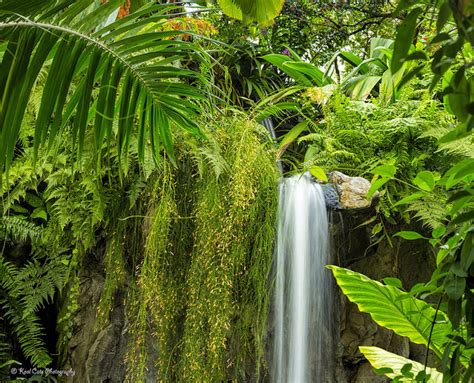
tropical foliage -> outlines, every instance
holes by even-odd
[[[38,77],[41,73],[48,74],[42,86],[41,103],[35,123],[34,144],[36,155],[40,144],[53,142],[61,131],[68,127],[79,158],[82,154],[88,125],[93,125],[95,147],[98,153],[102,151],[110,139],[117,137],[120,158],[127,155],[133,131],[137,133],[139,157],[143,159],[147,140],[153,148],[154,156],[158,159],[161,149],[165,149],[169,155],[173,156],[171,127],[178,126],[198,134],[194,119],[195,105],[188,100],[200,96],[191,86],[169,79],[195,76],[191,71],[169,64],[188,55],[190,46],[179,41],[166,39],[180,32],[160,30],[160,26],[166,21],[170,7],[150,4],[136,12],[112,23],[108,22],[110,15],[122,3],[117,0],[111,0],[105,5],[97,7],[96,2],[91,0],[73,4],[66,1],[36,3],[18,10],[16,1],[2,2],[0,21],[2,65],[0,126],[4,127],[2,131],[0,167],[8,170],[13,159],[16,144],[27,106]],[[113,129],[115,120],[117,132]]]
[[[0,0],[0,316],[0,380],[10,379],[12,369],[22,366],[63,368],[71,366],[73,349],[79,345],[78,319],[83,313],[83,297],[91,293],[84,282],[93,270],[101,284],[91,306],[93,336],[100,339],[122,315],[123,370],[118,373],[124,381],[187,381],[191,382],[258,381],[268,379],[268,319],[271,315],[272,265],[278,207],[278,161],[284,174],[311,172],[319,182],[327,182],[330,170],[372,179],[367,197],[379,194],[373,217],[364,223],[374,246],[395,236],[404,241],[426,241],[435,265],[431,279],[406,290],[394,276],[378,281],[343,267],[329,266],[343,294],[377,324],[425,348],[424,358],[413,360],[375,346],[360,345],[361,352],[378,373],[396,382],[469,382],[473,375],[474,182],[473,115],[474,6],[469,2],[444,0],[435,2],[397,1],[376,5],[298,0],[222,0],[187,3],[139,0]]]

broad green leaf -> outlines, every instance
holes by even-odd
[[[414,231],[400,231],[395,234],[395,236],[397,236],[407,240],[414,240],[426,238],[420,234]]]
[[[451,7],[449,5],[449,0],[444,0],[441,5],[439,10],[438,17],[436,25],[436,27],[438,34],[438,36],[447,22],[452,15]]]
[[[435,229],[434,229],[432,233],[432,237],[437,239],[441,237],[445,234],[446,230],[446,227],[444,226],[440,226]]]
[[[417,66],[410,70],[405,74],[405,72],[403,76],[400,80],[396,85],[397,92],[405,85],[410,81],[424,69],[426,65],[425,63],[424,63]]]
[[[396,98],[395,93],[396,91],[394,81],[394,77],[390,71],[386,70],[382,76],[379,89],[379,99],[382,105],[386,105],[395,100]]]
[[[327,176],[325,171],[321,168],[318,166],[311,166],[309,170],[312,175],[317,179],[321,180],[325,182],[328,182]]]
[[[224,13],[229,16],[236,19],[246,21],[246,22],[255,21],[262,25],[269,25],[276,16],[280,13],[284,3],[284,0],[217,0],[218,5],[219,5]]]
[[[285,55],[277,54],[269,54],[262,57],[263,59],[276,66],[282,71],[295,80],[299,84],[305,86],[310,86],[314,85],[310,79],[304,74],[299,70],[292,68],[285,64],[292,63],[296,63],[292,59]]]
[[[41,220],[47,221],[47,214],[44,208],[42,207],[41,207],[34,209],[34,210],[31,215],[31,218],[35,219],[36,218],[43,219]]]
[[[382,176],[388,178],[392,178],[394,177],[397,170],[395,166],[393,165],[388,164],[386,165],[382,165],[375,168],[370,173]]]
[[[467,234],[464,241],[461,253],[461,265],[463,269],[467,271],[471,266],[474,262],[474,232],[470,230]]]
[[[468,175],[474,172],[474,159],[466,159],[456,163],[451,169],[446,172],[443,178],[447,178],[446,185],[445,185],[447,190],[451,189],[454,186],[463,180],[464,175]]]
[[[402,281],[401,283],[400,279],[392,277],[387,277],[382,279],[385,285],[389,285],[401,289],[403,288]]]
[[[397,30],[397,34],[394,46],[392,59],[391,64],[391,72],[396,73],[402,66],[404,60],[407,56],[414,39],[416,26],[417,25],[418,17],[423,11],[423,8],[419,7],[412,10],[403,21]]]
[[[340,52],[339,54],[341,58],[355,67],[359,66],[359,69],[362,74],[365,74],[369,72],[369,68],[367,64],[363,64],[362,59],[360,58],[356,55],[351,52]]]
[[[435,317],[436,310],[427,303],[414,297],[407,293],[400,290],[393,286],[386,286],[359,273],[335,266],[328,266],[332,271],[338,284],[349,300],[357,305],[360,311],[368,313],[376,323],[393,331],[399,335],[408,337],[413,343],[428,345],[431,329],[432,331],[430,347],[437,356],[441,358],[447,337],[451,330],[451,326],[442,312],[438,311],[436,319],[437,323],[432,330],[432,322]]]
[[[461,298],[464,292],[466,285],[466,278],[457,276],[455,275],[451,275],[446,279],[445,284],[445,290],[450,299],[455,300],[457,300]]]
[[[383,55],[383,51],[382,53],[381,48],[389,48],[394,44],[394,40],[378,37],[373,37],[370,42],[370,52],[369,56],[372,58],[381,58]],[[382,69],[386,69],[386,67],[381,67]]]
[[[323,86],[332,83],[332,80],[328,77],[326,77],[322,71],[314,65],[309,63],[301,62],[287,62],[283,64],[283,68],[288,68],[291,70],[297,71],[307,76],[313,81],[316,86]]]
[[[451,222],[451,224],[461,224],[465,222],[472,221],[474,221],[474,210],[473,210],[463,213],[460,214],[454,218]]]
[[[422,171],[417,174],[417,175],[413,182],[413,183],[421,189],[427,191],[431,191],[434,189],[435,183],[435,178],[432,172],[428,171]]]
[[[357,100],[365,100],[370,94],[374,88],[381,80],[381,76],[362,76],[353,80],[354,85],[351,94],[352,97]]]
[[[296,125],[285,134],[279,146],[279,152],[278,157],[281,157],[281,155],[288,146],[289,145],[306,129],[308,125],[308,121],[304,120]]]
[[[445,100],[446,100],[452,113],[458,118],[460,122],[466,122],[470,115],[468,111],[468,106],[471,100],[465,96],[470,94],[471,91],[468,80],[466,79],[464,67],[461,67],[458,71],[454,76],[450,84],[452,88],[452,91],[448,93]]]
[[[372,197],[376,191],[378,191],[383,185],[389,181],[390,181],[390,178],[379,178],[372,182],[371,186],[368,191],[366,197],[368,199],[372,198]]]
[[[375,369],[379,369],[388,368],[392,370],[384,375],[392,379],[402,375],[402,370],[404,366],[411,364],[411,371],[415,375],[421,371],[425,370],[424,364],[419,363],[377,347],[371,346],[360,346],[359,349],[361,352]],[[429,376],[429,379],[425,380],[425,383],[443,383],[443,376],[440,372],[433,368],[427,367],[426,372]],[[414,380],[407,378],[402,378],[400,382],[411,382]]]

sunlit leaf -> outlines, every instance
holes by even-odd
[[[360,311],[368,313],[377,324],[392,330],[399,335],[408,337],[414,343],[427,345],[431,338],[430,348],[441,358],[444,343],[447,341],[447,336],[451,330],[451,326],[445,319],[445,315],[438,310],[437,317],[438,322],[432,330],[432,323],[435,316],[436,310],[424,301],[417,299],[393,286],[386,286],[359,273],[335,266],[328,266],[332,271],[338,284],[348,299],[357,305]]]
[[[402,370],[404,366],[411,365],[411,371],[415,374],[419,372],[425,371],[425,367],[423,364],[419,363],[377,347],[371,346],[360,346],[359,348],[362,353],[374,368],[379,369],[388,368],[392,370],[385,373],[386,376],[393,379],[401,375],[403,375]],[[440,372],[433,368],[427,367],[426,370],[427,375],[429,375],[429,379],[423,381],[427,383],[443,383],[443,376]],[[400,382],[410,382],[414,380],[409,378],[402,378]]]

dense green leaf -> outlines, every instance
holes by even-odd
[[[399,27],[394,46],[392,59],[391,64],[391,69],[392,73],[396,73],[402,66],[405,59],[408,54],[409,50],[415,36],[415,30],[417,23],[419,15],[423,12],[423,8],[419,7],[412,10],[403,21]]]
[[[436,319],[436,324],[432,330],[432,322],[435,317],[436,310],[424,301],[417,299],[393,286],[385,286],[378,282],[370,279],[363,275],[353,271],[335,266],[328,266],[332,271],[338,284],[349,300],[356,304],[361,311],[370,314],[373,320],[382,326],[392,330],[402,336],[406,336],[414,343],[427,345],[431,337],[430,347],[437,356],[441,358],[443,347],[451,330],[451,326],[443,313],[439,312]]]
[[[21,14],[0,14],[0,39],[13,43],[11,53],[2,57],[0,83],[5,85],[0,96],[5,101],[0,104],[0,170],[8,169],[11,163],[16,142],[33,86],[41,70],[45,69],[48,74],[44,88],[35,129],[34,148],[36,154],[41,144],[48,141],[50,147],[62,129],[70,128],[78,150],[78,158],[82,157],[89,124],[94,117],[94,140],[96,148],[100,151],[105,138],[112,139],[115,134],[112,127],[116,118],[118,122],[118,137],[120,153],[127,153],[134,130],[138,127],[138,97],[147,94],[147,107],[153,110],[154,119],[141,125],[141,129],[155,130],[153,143],[155,156],[162,150],[173,156],[171,130],[177,126],[199,135],[194,116],[196,108],[191,101],[202,96],[192,86],[175,81],[185,77],[198,77],[191,71],[175,67],[175,62],[188,55],[187,50],[195,49],[191,44],[168,39],[181,33],[177,31],[164,31],[148,32],[144,27],[163,17],[163,10],[172,9],[163,5],[157,15],[151,13],[159,9],[151,3],[138,12],[108,25],[101,30],[97,26],[118,8],[121,2],[114,0],[100,6],[87,7],[94,1],[85,0],[80,3],[69,2],[61,7],[62,11],[58,15],[47,5],[33,9],[42,21],[24,19]],[[97,100],[94,95],[98,83],[100,87]],[[146,150],[143,139],[139,150]],[[117,99],[122,108],[115,109]],[[143,151],[139,157],[143,159]]]
[[[380,348],[372,346],[360,346],[359,348],[362,353],[367,359],[373,367],[377,369],[388,368],[393,370],[384,374],[393,379],[403,374],[402,370],[407,364],[412,366],[410,370],[415,374],[422,371],[425,371],[425,366],[422,364],[408,359],[399,355],[392,353]],[[440,372],[433,368],[427,367],[425,372],[429,375],[429,379],[423,381],[427,383],[443,383],[443,376]],[[406,382],[412,381],[412,379],[402,379],[399,381]]]
[[[397,170],[395,166],[393,165],[388,164],[386,165],[382,165],[375,168],[371,171],[374,175],[375,174],[388,178],[392,178],[394,177]]]
[[[413,182],[413,183],[421,189],[427,191],[431,191],[434,189],[435,183],[435,179],[433,173],[429,171],[421,171],[423,172],[419,172]]]
[[[353,98],[359,100],[363,100],[367,98],[375,87],[381,80],[381,76],[364,76],[359,78],[355,78],[354,81],[355,85],[353,87],[351,94]]]
[[[449,277],[446,281],[445,286],[445,290],[447,294],[452,300],[456,300],[460,299],[464,291],[466,284],[466,279],[463,277],[459,277],[454,275]]]
[[[313,84],[311,80],[300,70],[293,68],[286,64],[295,62],[288,57],[289,56],[278,54],[271,54],[261,57],[277,67],[284,72],[290,77],[294,79],[298,84],[305,86],[312,86]]]
[[[369,189],[367,193],[366,198],[370,199],[379,189],[389,181],[390,181],[390,178],[378,178],[371,183],[371,187]]]
[[[326,173],[323,169],[317,166],[311,166],[309,170],[310,172],[316,179],[321,180],[325,182],[329,181],[328,180]]]
[[[285,134],[279,145],[279,149],[280,153],[283,150],[290,144],[297,139],[300,134],[306,129],[307,129],[308,124],[308,120],[307,122],[306,120],[299,123],[292,128],[291,128],[289,132]]]
[[[225,14],[234,18],[245,21],[255,21],[262,25],[268,25],[280,12],[284,4],[284,0],[217,0],[217,2]]]
[[[424,237],[420,234],[416,232],[412,231],[401,231],[397,233],[396,232],[395,236],[398,236],[404,239],[409,240],[423,239]]]
[[[398,288],[401,289],[403,288],[402,281],[401,283],[400,279],[392,277],[387,277],[383,279],[383,282],[387,285],[393,286]]]

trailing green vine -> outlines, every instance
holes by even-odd
[[[260,125],[242,115],[206,122],[212,131],[212,138],[204,144],[190,141],[180,149],[178,169],[174,169],[164,159],[155,175],[154,185],[147,193],[149,200],[144,222],[144,255],[136,275],[136,285],[129,289],[130,342],[127,358],[128,372],[127,381],[144,381],[152,377],[160,381],[220,381],[232,377],[238,380],[249,380],[249,363],[254,365],[253,377],[260,375],[263,356],[263,336],[267,319],[268,299],[268,281],[276,222],[278,172],[274,163],[274,151],[265,143],[264,130]]]

